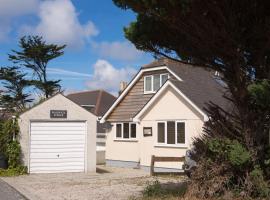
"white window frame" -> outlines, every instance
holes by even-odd
[[[163,121],[157,121],[156,125],[157,129],[156,140],[156,145],[154,146],[169,147],[182,147],[187,148],[186,126],[186,121],[182,120],[165,120]],[[167,144],[167,122],[169,121],[174,121],[175,123],[175,144]],[[184,123],[185,125],[185,143],[177,143],[177,123]],[[164,123],[165,125],[165,142],[163,143],[158,142],[158,123]]]
[[[137,134],[138,136],[137,128],[137,124],[134,122],[122,122],[120,123],[116,123],[115,126],[115,132],[114,137],[115,139],[113,140],[117,140],[130,141],[135,141],[133,140],[137,141]],[[129,138],[124,138],[124,124],[127,123],[129,124]],[[135,124],[136,126],[136,137],[131,137],[131,124]],[[117,137],[117,128],[116,128],[118,124],[121,124],[121,137]]]
[[[150,75],[146,75],[145,77],[144,75],[144,94],[150,94],[155,93],[158,91],[153,89],[154,87],[154,75]],[[146,91],[146,78],[147,78],[150,77],[151,79],[151,89],[150,91]],[[160,79],[160,84],[159,89],[162,85],[162,76],[167,75],[168,75],[168,80],[170,77],[169,73],[163,73],[161,74],[160,75],[159,73]],[[155,75],[159,75],[157,74],[155,74]]]
[[[160,74],[160,88],[162,85],[162,76],[163,76],[167,75],[168,77],[167,81],[169,78],[169,73],[163,73],[165,74]]]

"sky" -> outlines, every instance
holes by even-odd
[[[150,62],[154,59],[151,55],[137,50],[124,36],[123,27],[135,20],[136,16],[132,11],[128,11],[122,10],[114,5],[112,0],[0,0],[0,66],[9,66],[13,64],[8,61],[8,54],[13,49],[18,50],[18,44],[19,38],[25,35],[39,35],[43,37],[47,43],[61,44],[67,44],[64,55],[52,61],[48,64],[48,74],[50,79],[62,79],[61,84],[66,93],[75,92],[85,90],[103,89],[117,95],[120,81],[125,81],[129,82],[141,66]]]

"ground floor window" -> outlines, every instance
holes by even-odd
[[[135,123],[131,123],[125,122],[127,123],[117,123],[116,126],[116,138],[119,139],[132,139],[136,138],[136,125]]]
[[[161,144],[166,144],[170,145],[177,144],[185,144],[185,122],[181,121],[163,121],[157,123],[157,128],[158,132],[157,137],[157,142]]]

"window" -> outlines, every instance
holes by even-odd
[[[165,124],[163,121],[162,123],[158,123],[158,143],[165,143]]]
[[[158,74],[156,75],[145,76],[144,79],[144,93],[153,93],[157,91],[166,81],[169,77],[169,74]]]
[[[167,144],[175,144],[175,122],[173,121],[168,121],[167,124]]]
[[[120,138],[119,137],[121,138],[122,136],[122,124],[117,124],[116,127],[116,137]]]
[[[152,76],[146,76],[144,80],[145,86],[145,92],[151,92],[152,90]]]
[[[178,122],[177,125],[177,143],[183,143],[184,145],[185,141],[185,123],[183,122]]]
[[[157,142],[160,144],[176,145],[179,144],[185,144],[185,122],[173,121],[169,121],[165,122],[158,122],[157,125]]]
[[[125,138],[129,138],[129,123],[124,123],[123,126],[124,127],[123,130],[123,137]]]
[[[134,123],[120,123],[116,124],[116,138],[119,139],[135,139],[136,137],[136,124]]]
[[[161,86],[166,82],[169,77],[169,75],[167,74],[161,74]]]
[[[132,138],[136,138],[136,124],[132,123],[131,125],[130,123],[130,128],[131,126],[130,131],[131,129],[130,137]]]
[[[160,87],[160,75],[154,75],[153,78],[153,91],[157,91]]]

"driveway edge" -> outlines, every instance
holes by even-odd
[[[17,192],[21,197],[22,195],[22,199],[23,198],[26,200],[31,200],[23,194],[14,187],[7,182],[1,177],[0,178],[0,182],[1,182],[9,187],[13,190]]]

